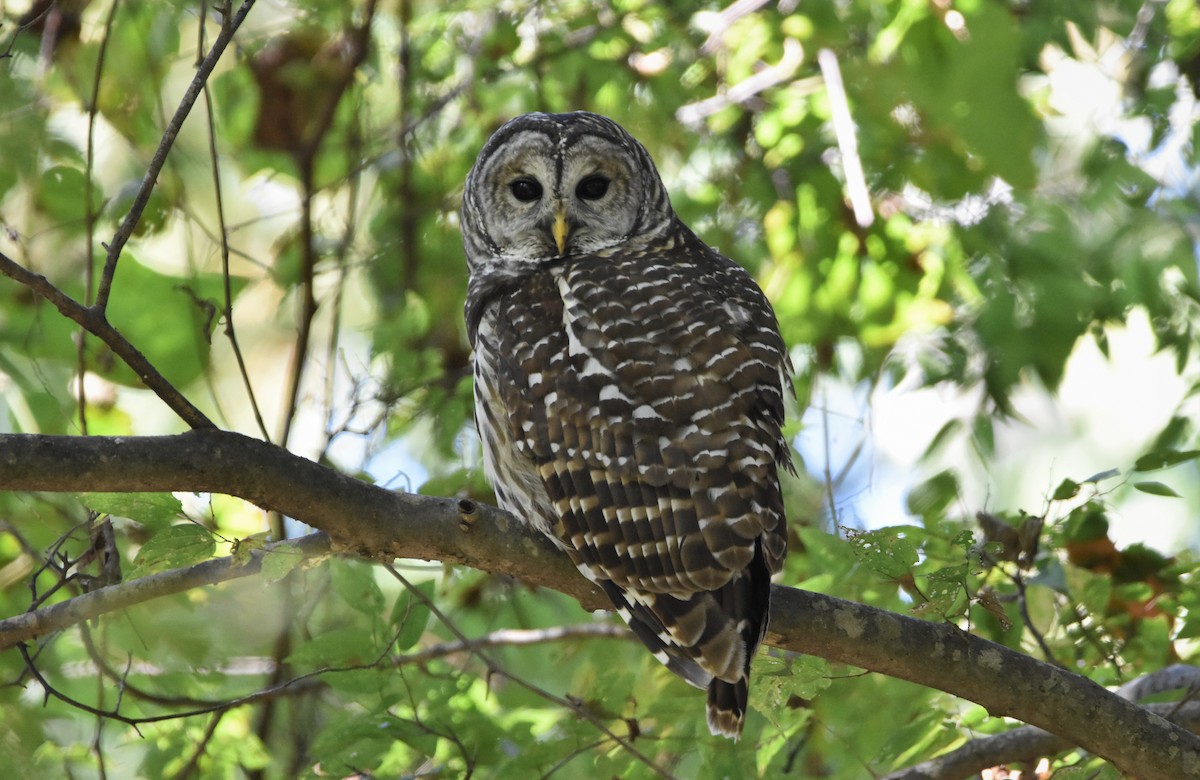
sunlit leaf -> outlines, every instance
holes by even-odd
[[[1134,466],[1134,471],[1150,471],[1169,467],[1200,458],[1200,450],[1188,450],[1184,451],[1170,450],[1162,450],[1147,454],[1137,459]]]
[[[1181,497],[1176,491],[1163,483],[1155,481],[1145,481],[1141,482],[1135,482],[1131,484],[1135,489],[1148,494],[1167,497]]]
[[[890,578],[900,578],[908,573],[918,560],[917,544],[908,537],[914,533],[919,533],[919,529],[908,527],[892,527],[874,531],[865,532],[847,531],[846,537],[859,560],[878,573]]]
[[[180,518],[183,514],[183,508],[180,500],[170,493],[81,493],[77,496],[84,505],[95,511],[130,519],[154,528],[164,528]]]
[[[1074,497],[1078,492],[1080,488],[1080,484],[1070,479],[1064,479],[1055,490],[1051,498],[1056,501],[1067,500]]]
[[[914,488],[909,494],[907,500],[908,509],[912,514],[924,517],[941,514],[958,496],[959,490],[958,479],[952,471],[943,471]]]
[[[210,531],[194,523],[186,523],[165,528],[157,532],[143,545],[134,561],[134,567],[128,576],[139,577],[157,572],[182,568],[210,559],[215,551],[215,539]]]
[[[400,652],[408,650],[416,644],[424,633],[431,611],[427,604],[418,599],[410,592],[406,590],[395,602],[390,614],[389,621],[392,626],[398,628],[393,646],[393,651]],[[421,583],[415,587],[427,598],[432,598],[434,591],[433,583]]]
[[[282,579],[304,560],[303,554],[298,551],[283,547],[279,547],[267,552],[263,557],[261,571],[261,577],[265,585],[275,583]]]

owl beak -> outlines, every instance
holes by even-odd
[[[565,253],[566,244],[570,229],[567,222],[565,211],[560,210],[555,213],[554,220],[551,227],[551,231],[560,256]]]

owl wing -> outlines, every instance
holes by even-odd
[[[621,256],[578,258],[544,269],[505,294],[496,323],[500,388],[515,446],[534,463],[555,512],[546,521],[585,575],[601,584],[638,635],[669,666],[696,684],[713,675],[743,682],[743,669],[765,626],[770,573],[778,571],[787,547],[778,466],[791,466],[782,437],[784,347],[767,301],[745,271],[684,232],[664,244]]]
[[[783,556],[782,509],[776,464],[789,462],[780,432],[783,416],[782,368],[786,361],[774,317],[762,295],[743,270],[703,246],[702,264],[667,256],[656,262],[642,257],[581,259],[535,275],[514,292],[501,314],[498,343],[513,439],[535,463],[558,514],[557,535],[586,563],[617,584],[653,592],[712,591],[750,563],[756,541],[767,536],[766,561],[774,572]]]

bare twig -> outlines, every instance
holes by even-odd
[[[207,749],[208,745],[215,733],[217,727],[227,710],[213,711],[206,728],[191,753],[188,760],[172,778],[172,780],[184,780],[195,775],[199,768],[199,761]]]
[[[832,120],[840,151],[847,192],[857,224],[863,229],[873,224],[874,217],[857,143],[857,131],[852,118],[836,55],[831,49],[821,49],[818,54],[818,63],[825,81],[832,112]]]
[[[94,237],[96,214],[93,209],[93,175],[95,160],[95,129],[103,69],[109,39],[119,3],[114,2],[110,7],[97,54],[91,94],[87,108],[87,134],[86,138],[84,182],[85,236],[86,251],[84,304],[91,305],[94,288],[95,264],[95,242]],[[76,346],[77,377],[76,398],[80,429],[83,434],[88,434],[86,382],[87,329],[81,326]]]
[[[263,418],[237,337],[233,316],[233,300],[230,261],[229,231],[226,224],[214,119],[214,108],[208,82],[204,81],[203,92],[205,103],[210,157],[214,191],[218,235],[221,255],[224,299],[223,305],[224,331],[234,355],[254,418],[264,439],[271,438]],[[202,51],[205,24],[198,25]]]
[[[1046,642],[1044,637],[1033,621],[1028,609],[1027,589],[1024,578],[1018,570],[1010,578],[1017,590],[1018,606],[1022,618],[1027,629],[1031,633],[1043,654],[1043,658],[1048,662],[1060,666],[1064,666],[1058,660]]]
[[[672,780],[673,776],[635,748],[629,740],[616,734],[604,724],[592,713],[572,699],[557,696],[529,682],[507,670],[476,646],[471,648],[471,652],[485,664],[490,675],[501,676],[542,698],[572,712],[577,716],[589,722],[608,739],[620,746],[628,753],[660,776],[668,780]],[[464,645],[470,646],[470,641],[458,628],[427,596],[414,586],[389,563],[383,563],[384,567],[407,589],[414,598],[422,602],[439,621]]]
[[[318,116],[308,130],[295,156],[301,179],[302,198],[300,232],[301,270],[301,298],[297,332],[293,349],[283,409],[284,415],[277,440],[283,446],[287,445],[299,402],[300,389],[307,360],[312,327],[318,306],[315,294],[315,279],[317,255],[313,222],[313,200],[317,191],[315,179],[315,157],[332,125],[341,99],[352,83],[358,67],[364,62],[369,50],[369,36],[376,10],[377,0],[369,0],[363,12],[363,22],[348,36],[350,55],[341,73],[341,79],[331,88]],[[281,536],[282,527],[272,529],[276,536]]]
[[[732,105],[740,104],[768,89],[789,81],[794,75],[803,61],[803,49],[800,43],[792,38],[785,38],[783,42],[783,53],[778,63],[765,68],[713,97],[683,106],[676,111],[676,118],[685,125],[694,126],[698,125],[706,118]]]
[[[418,663],[464,652],[476,652],[480,649],[540,644],[571,639],[601,638],[614,639],[633,639],[633,635],[624,627],[610,622],[581,624],[538,629],[503,629],[491,632],[477,639],[465,639],[437,644],[413,653],[397,656],[393,662],[396,666]]]
[[[92,308],[101,314],[106,310],[118,261],[123,248],[133,233],[149,200],[168,155],[183,124],[213,69],[237,31],[254,5],[255,0],[245,0],[237,12],[223,24],[210,50],[201,62],[173,117],[167,125],[128,212],[107,246],[106,258],[95,303]]]
[[[710,56],[722,46],[725,33],[740,19],[760,9],[767,4],[768,0],[736,0],[718,13],[708,31],[708,36],[699,49],[701,55]]]

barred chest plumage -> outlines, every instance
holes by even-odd
[[[647,623],[653,649],[685,678],[705,685],[713,677],[743,680],[747,657],[766,625],[766,604],[741,607],[707,594],[718,591],[764,590],[785,553],[784,518],[776,468],[790,461],[781,437],[783,346],[764,298],[742,270],[684,237],[673,240],[671,263],[642,256],[565,259],[505,286],[482,309],[475,340],[476,414],[485,450],[485,463],[501,506],[557,541],[586,576],[619,595],[627,621]],[[707,646],[676,650],[688,633],[663,624],[691,617],[693,638],[706,637]]]

